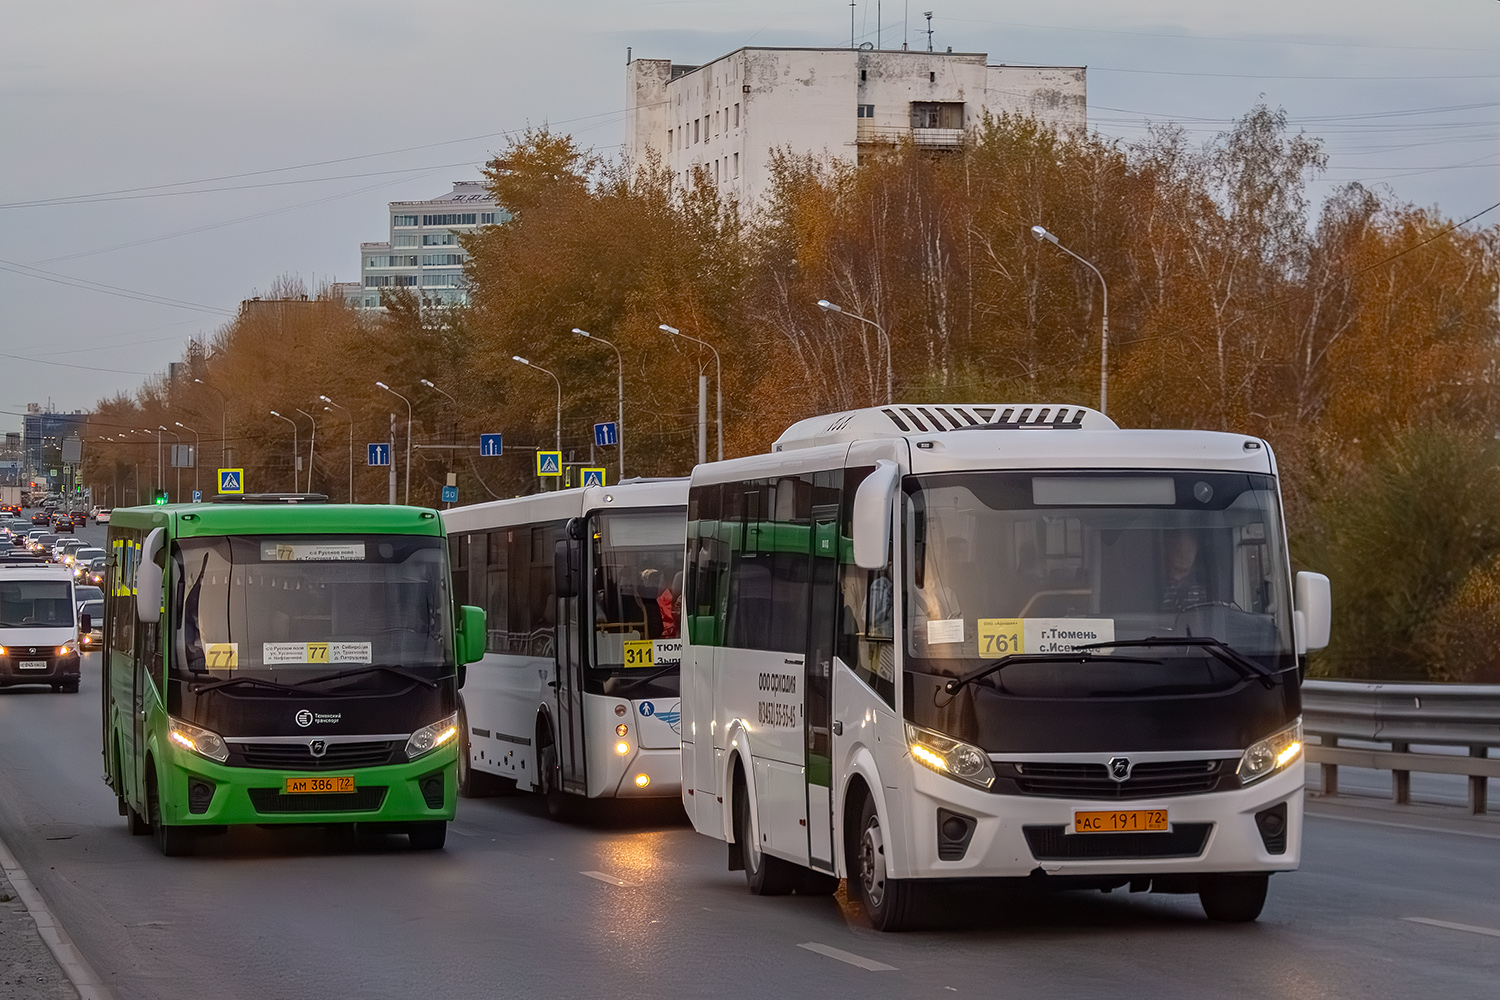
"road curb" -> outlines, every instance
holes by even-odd
[[[36,925],[39,935],[82,1000],[113,1000],[113,995],[103,983],[57,920],[36,888],[1,838],[0,840],[0,867],[26,907]]]

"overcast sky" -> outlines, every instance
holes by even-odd
[[[83,409],[177,360],[188,337],[215,330],[242,300],[288,273],[312,282],[359,279],[359,242],[386,238],[386,201],[439,196],[501,144],[503,131],[545,121],[608,153],[621,143],[625,52],[696,64],[743,45],[848,45],[850,9],[838,0],[571,0],[551,4],[485,0],[319,0],[68,2],[0,0],[0,424],[14,430],[27,401]],[[1135,135],[1145,120],[1179,120],[1205,139],[1262,98],[1327,143],[1331,168],[1316,192],[1355,179],[1462,219],[1500,200],[1500,3],[1495,0],[1257,0],[923,0],[911,8],[910,45],[925,45],[921,12],[932,6],[935,47],[987,52],[992,62],[1088,65],[1089,125],[1109,135]],[[905,3],[883,0],[883,47],[901,46]],[[860,40],[875,41],[876,4],[860,2],[854,11]]]

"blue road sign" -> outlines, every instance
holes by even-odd
[[[191,496],[193,503],[198,503],[202,501],[202,492],[199,490],[193,490]]]
[[[480,453],[482,457],[501,457],[503,449],[503,435],[499,433],[480,434]]]
[[[458,491],[457,486],[452,486],[446,485],[442,487],[442,493],[441,497],[443,503],[454,503],[458,501]]]
[[[367,447],[367,464],[372,467],[379,466],[389,466],[391,462],[389,443],[369,443]]]
[[[594,437],[595,445],[599,447],[614,446],[618,441],[617,425],[614,421],[594,424]]]
[[[538,477],[554,477],[562,475],[562,454],[558,451],[538,451],[536,454],[537,472]]]
[[[606,484],[606,472],[605,468],[589,467],[581,469],[581,485],[584,487],[604,487]]]
[[[218,470],[218,493],[222,495],[239,495],[244,493],[243,470],[239,468],[224,468]]]

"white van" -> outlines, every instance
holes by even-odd
[[[55,691],[78,692],[80,681],[79,629],[88,630],[92,624],[78,609],[72,573],[66,566],[34,564],[0,565],[0,687],[21,684],[47,684]]]

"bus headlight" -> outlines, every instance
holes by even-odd
[[[1250,746],[1243,754],[1236,770],[1243,786],[1283,769],[1301,758],[1303,747],[1302,723],[1300,718],[1293,725]]]
[[[451,741],[457,736],[457,715],[453,714],[442,720],[419,729],[412,733],[406,745],[405,752],[408,760],[414,760]]]
[[[220,763],[225,762],[229,755],[228,747],[219,735],[211,731],[170,717],[168,737],[173,744]]]
[[[988,756],[979,748],[936,732],[906,723],[906,731],[911,757],[933,770],[959,780],[987,789],[994,783],[995,776]]]

